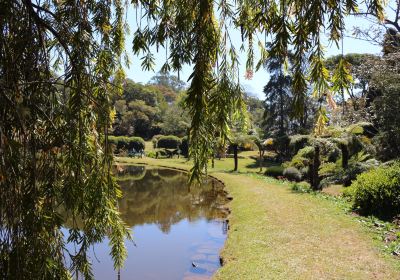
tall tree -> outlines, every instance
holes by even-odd
[[[364,54],[350,53],[343,56],[339,55],[328,58],[326,61],[327,68],[333,76],[336,70],[337,72],[338,65],[342,60],[346,61],[348,74],[352,76],[352,81],[347,88],[344,96],[342,96],[339,104],[344,110],[334,110],[333,118],[331,118],[332,122],[342,126],[347,126],[353,123],[363,121],[371,121],[370,111],[367,101],[369,97],[369,82],[371,73],[369,67],[370,63],[380,57],[370,54]],[[338,97],[330,95],[328,98],[328,103],[330,103],[331,107],[336,108],[336,103],[334,99]]]
[[[372,3],[366,5],[366,7],[350,14],[355,16],[364,18],[373,23],[366,27],[354,27],[353,33],[357,38],[368,41],[383,46],[383,50],[384,54],[394,53],[400,51],[400,0],[390,0],[387,4],[385,13],[380,16],[379,17]]]
[[[173,75],[168,72],[158,72],[157,74],[150,79],[149,84],[154,85],[160,85],[162,86],[171,88],[173,91],[178,92],[184,90],[186,86],[187,85],[176,76]]]
[[[131,80],[127,79],[123,87],[123,94],[115,97],[114,107],[116,112],[116,117],[113,126],[113,135],[135,135],[147,139],[151,138],[154,134],[159,134],[161,129],[160,124],[162,117],[168,108],[167,99],[162,91],[157,87],[135,83]]]
[[[295,97],[293,90],[292,65],[278,58],[271,58],[271,56],[264,66],[271,76],[264,88],[265,97],[264,104],[264,115],[263,126],[265,137],[280,137],[284,135],[298,133],[306,133],[311,127],[313,118],[315,114],[315,102],[311,100],[310,94],[305,95],[302,106],[303,108],[303,114],[299,116],[295,117],[293,102]],[[288,69],[284,69],[286,64]],[[290,58],[293,57],[291,53]]]
[[[120,268],[126,255],[124,240],[127,230],[117,211],[117,199],[120,195],[119,188],[112,176],[112,155],[107,140],[108,129],[112,123],[110,95],[119,90],[122,73],[120,60],[124,47],[123,7],[120,1],[57,1],[5,0],[0,2],[0,248],[0,279],[71,279],[71,273],[81,275],[88,279],[92,278],[91,266],[87,254],[90,247],[107,235],[110,239],[111,253],[116,269]],[[60,213],[61,209],[75,221],[69,230],[69,234],[66,239],[61,231],[63,219]],[[75,244],[76,251],[66,251],[66,242]],[[69,257],[71,272],[65,265],[64,254]],[[76,222],[77,218],[83,218],[81,227]]]
[[[377,149],[377,158],[384,160],[396,159],[400,158],[400,117],[397,112],[400,105],[400,52],[396,53],[388,54],[381,59],[376,61],[370,65],[370,71],[371,75],[370,82],[370,87],[369,91],[371,92],[370,98],[373,116],[373,122],[378,131],[378,135],[374,138]]]
[[[264,88],[264,92],[266,97],[264,102],[265,106],[264,117],[264,121],[266,133],[269,137],[281,136],[289,132],[290,120],[292,109],[292,105],[293,95],[291,90],[292,86],[292,80],[291,76],[283,73],[283,62],[278,59],[269,59],[266,65],[266,68],[270,74],[270,79]]]

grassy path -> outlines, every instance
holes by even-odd
[[[222,253],[224,265],[215,275],[214,279],[374,279],[400,279],[399,261],[383,254],[374,243],[372,235],[352,217],[346,214],[331,201],[310,195],[293,193],[286,184],[280,184],[254,176],[242,174],[226,173],[219,171],[225,167],[222,165],[210,173],[225,182],[227,190],[234,198],[229,206],[232,212],[230,216],[230,229],[226,243]],[[180,160],[166,160],[142,159],[133,162],[142,162],[155,165],[162,165],[187,169],[189,166]]]

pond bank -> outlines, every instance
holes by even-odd
[[[217,170],[211,170],[210,174],[223,181],[229,194],[233,197],[233,201],[228,204],[231,210],[230,221],[230,228],[227,241],[221,255],[224,261],[224,266],[215,274],[214,279],[400,279],[400,262],[389,256],[385,255],[379,250],[379,246],[374,243],[372,234],[355,219],[345,213],[331,201],[310,195],[293,193],[287,184],[277,182],[260,176],[249,174],[226,173],[222,167]],[[170,159],[125,159],[130,162],[187,169],[191,167],[184,160]]]

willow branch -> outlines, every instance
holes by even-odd
[[[58,41],[63,48],[69,58],[71,62],[71,64],[75,64],[74,63],[73,57],[65,41],[62,39],[60,34],[51,26],[43,19],[38,15],[34,9],[34,8],[39,7],[31,2],[30,0],[26,0],[24,1],[31,14],[34,18],[37,25],[43,27],[49,31]]]

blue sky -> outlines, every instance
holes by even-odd
[[[140,57],[134,56],[132,50],[133,33],[137,30],[135,13],[131,5],[127,15],[131,33],[126,39],[126,47],[131,63],[130,68],[126,70],[127,77],[137,82],[145,84],[158,72],[165,61],[165,49],[160,49],[158,54],[154,51],[156,62],[155,71],[145,71],[141,69],[140,63]],[[261,99],[264,99],[263,88],[268,81],[268,73],[263,69],[258,70],[260,71],[254,73],[252,80],[245,80],[244,78],[246,55],[247,54],[243,53],[240,56],[240,77],[241,83],[245,90],[255,96]],[[348,38],[344,38],[344,53],[368,53],[379,54],[381,50],[381,46],[377,46],[365,41]],[[358,26],[365,27],[371,24],[370,22],[362,19],[353,17],[346,19],[346,34],[350,34],[354,26]],[[328,41],[326,38],[326,57],[334,55],[340,54],[341,50],[334,45],[328,46]],[[180,79],[186,82],[192,71],[192,66],[186,65],[180,73]],[[238,32],[233,32],[232,38],[236,41],[238,46],[240,45],[240,36]]]

